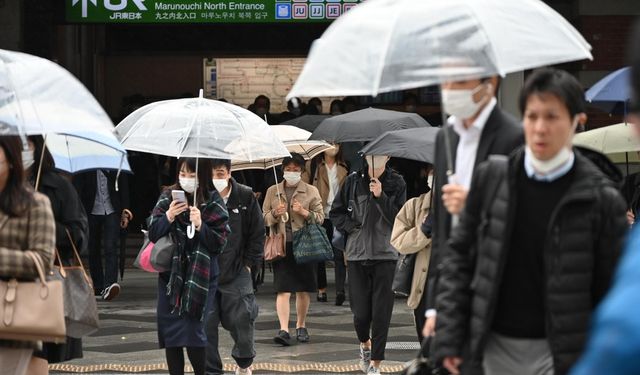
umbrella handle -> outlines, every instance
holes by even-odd
[[[195,235],[195,226],[196,225],[192,224],[187,227],[187,236],[189,239],[193,239]]]

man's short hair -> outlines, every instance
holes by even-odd
[[[584,90],[576,78],[567,72],[562,70],[551,68],[544,68],[535,71],[528,77],[520,94],[519,105],[521,113],[525,113],[527,102],[531,96],[536,95],[552,94],[558,98],[564,103],[572,117],[586,111],[586,105],[584,97]]]
[[[231,160],[227,159],[212,159],[211,163],[212,167],[212,169],[216,169],[221,167],[225,167],[229,172],[231,169]]]
[[[286,157],[283,159],[282,166],[284,170],[284,167],[290,164],[295,164],[295,165],[300,167],[304,172],[305,166],[305,160],[302,155],[299,154],[294,152],[295,153],[291,153],[291,157]]]

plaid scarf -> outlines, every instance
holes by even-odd
[[[187,228],[190,224],[188,211],[177,216],[172,226],[177,244],[177,248],[173,255],[169,281],[167,285],[167,294],[172,311],[181,315],[185,314],[203,320],[209,290],[211,263],[225,246],[230,229],[228,225],[228,213],[225,205],[218,192],[214,191],[206,204],[202,204],[200,209],[202,221],[201,229],[197,232],[193,239],[188,239],[186,232]],[[161,196],[152,213],[152,220],[165,214],[171,202],[170,192],[165,192]]]

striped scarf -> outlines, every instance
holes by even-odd
[[[216,261],[216,256],[224,249],[230,229],[228,225],[228,214],[225,204],[216,190],[207,203],[200,207],[202,222],[201,228],[192,239],[188,239],[186,232],[187,228],[190,223],[188,211],[177,216],[172,227],[178,245],[173,255],[169,281],[167,285],[167,294],[172,311],[182,315],[187,315],[203,320],[209,290],[211,262]],[[164,214],[169,207],[171,201],[170,193],[161,198],[152,212],[152,217],[157,217]]]

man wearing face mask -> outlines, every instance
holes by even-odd
[[[260,118],[264,120],[271,125],[279,123],[278,122],[277,116],[270,113],[270,99],[265,95],[260,95],[255,98],[253,105],[253,110]]]
[[[345,253],[347,259],[349,279],[349,292],[355,328],[360,344],[360,368],[364,373],[379,374],[381,361],[385,359],[385,349],[394,301],[394,294],[391,288],[398,254],[395,248],[390,244],[391,234],[395,218],[406,200],[406,184],[402,176],[386,166],[388,160],[388,156],[366,156],[364,173],[351,173],[334,200],[330,213],[330,219],[337,229],[348,235]]]
[[[120,293],[120,286],[118,282],[118,271],[119,259],[118,242],[120,235],[120,228],[126,228],[133,216],[129,208],[129,198],[128,179],[125,173],[121,173],[118,178],[118,190],[116,190],[116,183],[117,171],[97,170],[76,174],[73,179],[73,183],[80,197],[89,219],[89,259],[90,271],[96,295],[101,295],[103,300],[110,301]],[[105,264],[103,269],[101,248],[104,249]]]
[[[237,364],[236,374],[251,374],[250,367],[256,354],[254,344],[255,319],[258,313],[258,306],[254,295],[251,273],[251,267],[262,263],[265,233],[262,212],[250,187],[237,183],[231,176],[231,160],[212,159],[213,186],[220,194],[226,204],[229,215],[230,232],[225,249],[218,257],[220,272],[213,308],[206,318],[207,345],[206,350],[206,374],[224,374],[223,365],[218,349],[218,328],[220,324],[231,333],[234,343],[231,354]]]
[[[442,131],[436,136],[434,199],[432,207],[433,233],[432,250],[427,282],[428,290],[422,297],[427,298],[426,323],[423,334],[428,337],[434,333],[436,311],[434,298],[438,280],[438,267],[441,257],[446,253],[451,230],[457,221],[457,216],[463,208],[470,188],[473,172],[478,165],[494,154],[507,155],[523,143],[523,134],[522,127],[517,120],[497,107],[496,93],[499,85],[499,77],[494,76],[486,78],[442,83],[442,103],[444,111],[451,115]],[[454,175],[449,176],[449,168],[453,168]]]
[[[438,311],[435,340],[435,357],[453,374],[461,373],[460,363],[470,363],[474,368],[481,366],[485,375],[502,374],[566,374],[582,351],[592,311],[607,291],[627,229],[625,203],[613,182],[594,163],[570,146],[578,123],[586,121],[583,89],[574,77],[561,70],[543,69],[533,73],[526,81],[520,97],[526,144],[508,157],[493,157],[479,166],[474,175],[468,199],[458,225],[453,230],[448,251],[444,254],[436,303]]]

